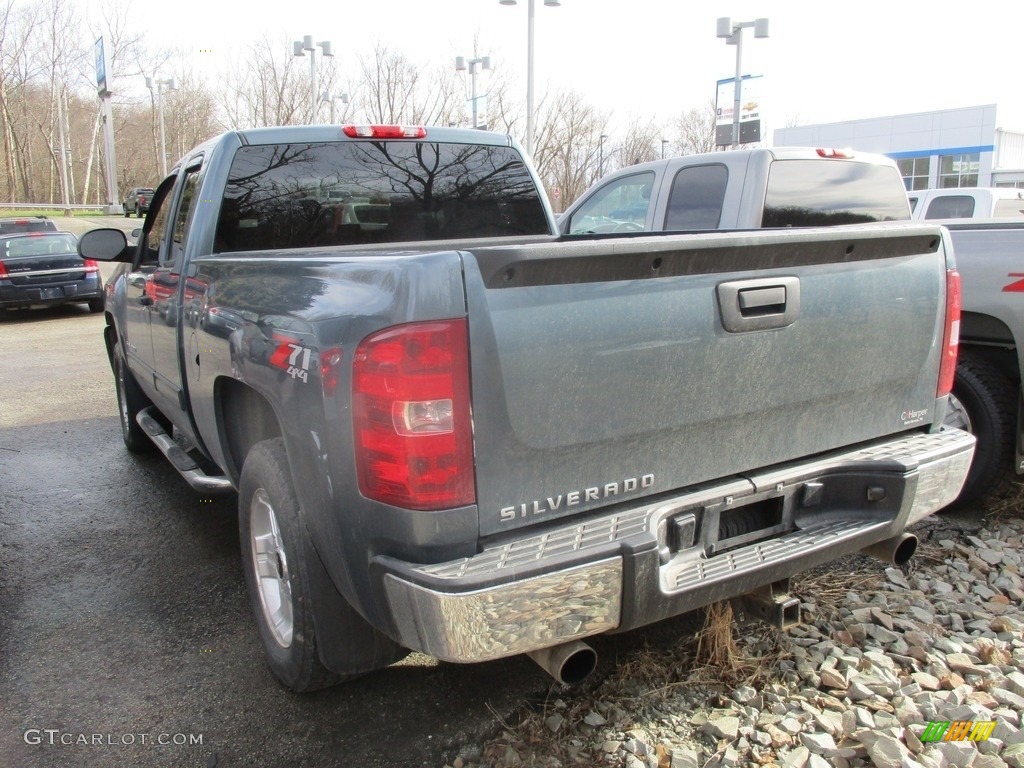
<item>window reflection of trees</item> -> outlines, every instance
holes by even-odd
[[[411,142],[347,142],[341,143],[243,147],[236,155],[217,234],[218,251],[303,247],[330,244],[386,242],[547,233],[547,221],[533,180],[519,156],[508,147]]]

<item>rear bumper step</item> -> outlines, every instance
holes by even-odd
[[[956,429],[935,434],[916,433],[726,481],[721,484],[600,515],[487,547],[475,556],[439,564],[418,565],[379,555],[374,561],[381,572],[396,639],[404,645],[447,661],[476,662],[535,650],[610,631],[629,629],[724,600],[748,595],[811,568],[897,536],[907,527],[956,499],[973,457],[974,437]],[[722,541],[717,536],[732,527],[720,524],[735,510],[763,503],[780,506],[780,515],[766,517],[765,528]],[[795,606],[788,602],[773,609],[773,623],[791,624]]]
[[[208,493],[221,493],[233,490],[233,485],[228,477],[207,475],[190,455],[176,443],[154,416],[156,409],[152,406],[139,412],[135,418],[138,423],[173,466],[194,489]]]

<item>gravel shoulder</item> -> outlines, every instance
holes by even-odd
[[[914,527],[921,541],[916,558],[902,570],[858,555],[809,573],[792,582],[804,623],[781,633],[756,625],[739,629],[725,615],[675,646],[660,645],[635,651],[604,679],[578,691],[552,686],[548,698],[527,708],[517,723],[501,723],[498,735],[485,744],[464,747],[445,764],[451,768],[618,766],[629,768],[746,768],[769,766],[820,768],[1024,768],[1024,590],[1023,517],[1019,499],[1011,499],[980,512],[937,515]],[[983,722],[976,736],[992,730],[984,740],[954,739],[930,742],[926,730],[930,723]]]

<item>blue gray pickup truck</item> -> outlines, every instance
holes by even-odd
[[[397,126],[306,126],[225,133],[187,154],[157,189],[137,247],[116,230],[94,230],[81,238],[82,256],[122,262],[106,287],[106,342],[116,382],[123,440],[131,451],[157,446],[198,492],[237,492],[244,570],[267,660],[283,685],[309,691],[383,667],[413,649],[456,663],[528,654],[561,682],[581,680],[595,665],[589,635],[627,631],[729,598],[750,615],[784,626],[798,618],[788,579],[806,569],[860,550],[903,563],[915,549],[906,528],[950,502],[964,482],[975,442],[967,431],[942,427],[957,354],[958,280],[944,229],[927,223],[890,222],[885,203],[858,211],[858,225],[684,234],[560,235],[532,165],[511,137],[479,131]]]

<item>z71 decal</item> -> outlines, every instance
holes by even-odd
[[[299,379],[304,383],[308,383],[308,372],[311,360],[312,350],[294,342],[289,341],[278,344],[269,361],[272,366],[284,371],[294,379]]]
[[[1024,293],[1024,273],[1009,273],[1007,277],[1014,278],[1020,278],[1003,287],[1001,292],[1020,292]]]

